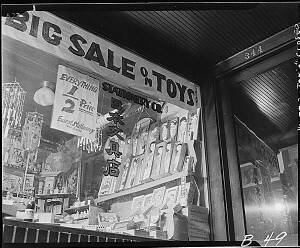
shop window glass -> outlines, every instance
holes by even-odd
[[[2,186],[7,200],[27,199],[29,195],[36,196],[39,218],[52,222],[59,222],[63,225],[94,230],[162,239],[185,240],[209,240],[210,230],[208,220],[208,194],[205,157],[205,152],[201,109],[187,110],[160,99],[156,99],[116,82],[109,81],[99,75],[91,73],[81,66],[68,63],[17,41],[5,38],[3,50],[3,84],[17,81],[26,93],[23,106],[19,108],[21,112],[19,126],[10,126],[10,120],[4,120],[2,131],[8,126],[7,135],[3,142],[2,164],[4,169]],[[100,87],[97,110],[98,146],[92,146],[89,140],[50,127],[53,114],[52,95],[46,95],[42,104],[36,104],[34,94],[45,85],[40,83],[46,81],[56,85],[59,64],[89,76],[98,82]],[[24,138],[23,128],[29,111],[43,117],[36,127],[31,121],[28,125],[27,136],[29,144],[34,139],[38,144],[36,148],[26,150],[23,143]],[[50,219],[42,213],[54,213]],[[2,114],[9,109],[3,109]],[[49,90],[55,91],[55,87]]]
[[[297,170],[298,158],[298,154],[294,151],[297,149],[297,145],[286,148],[278,154],[277,154],[260,139],[239,120],[236,117],[235,122],[239,162],[241,177],[246,222],[247,234],[253,235],[254,239],[259,241],[263,245],[268,235],[270,238],[285,237],[293,242],[297,239],[298,230],[297,226],[298,200],[298,174]]]

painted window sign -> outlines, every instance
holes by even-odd
[[[115,123],[115,124],[120,123],[122,125],[126,124],[122,121],[123,117],[123,116],[120,115],[119,111],[118,111],[114,113],[113,112],[109,112],[110,117],[107,118],[108,121],[111,121]]]
[[[119,157],[123,154],[119,151],[119,143],[115,141],[111,140],[110,143],[110,149],[106,149],[107,154],[110,155],[114,154],[117,158],[121,158]]]
[[[115,125],[112,125],[108,126],[108,131],[107,133],[109,137],[117,136],[118,140],[124,141],[124,137],[123,137],[118,133],[123,133],[123,131],[119,126],[118,128],[118,124],[122,125],[126,125],[123,121],[123,116],[120,115],[125,111],[123,110],[122,109],[122,103],[119,99],[111,98],[111,106],[113,109],[117,109],[117,111],[112,112],[114,111],[109,112],[109,117],[107,117],[107,120],[113,123]],[[110,140],[109,147],[110,148],[105,149],[106,153],[110,156],[115,156],[115,158],[113,159],[108,159],[107,161],[107,165],[105,171],[103,172],[104,176],[108,176],[108,175],[116,177],[118,177],[120,172],[119,170],[120,162],[116,160],[120,158],[122,154],[119,149],[120,149],[120,146],[118,142],[114,140]]]
[[[116,125],[112,126],[108,126],[109,129],[108,134],[109,137],[112,137],[116,135],[119,139],[124,140],[124,138],[118,133],[120,133],[124,130],[121,129]]]
[[[103,171],[104,176],[108,176],[108,175],[116,177],[118,177],[120,172],[119,169],[119,167],[121,163],[114,159],[110,160],[107,160],[107,166],[104,172]]]

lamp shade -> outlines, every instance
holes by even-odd
[[[33,98],[36,103],[42,106],[48,106],[53,105],[54,101],[54,97],[55,95],[52,89],[49,88],[49,82],[47,81],[43,81],[42,86],[43,84],[43,87],[37,90],[35,93]]]

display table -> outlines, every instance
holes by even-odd
[[[119,234],[103,232],[87,230],[83,229],[66,227],[60,226],[60,224],[47,224],[28,222],[18,220],[12,217],[5,217],[3,221],[3,242],[6,243],[62,243],[85,242],[125,242],[156,241],[159,239],[156,239]]]

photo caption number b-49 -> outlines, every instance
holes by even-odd
[[[261,44],[260,46],[249,49],[244,55],[246,60],[250,59],[264,52],[263,51]]]

